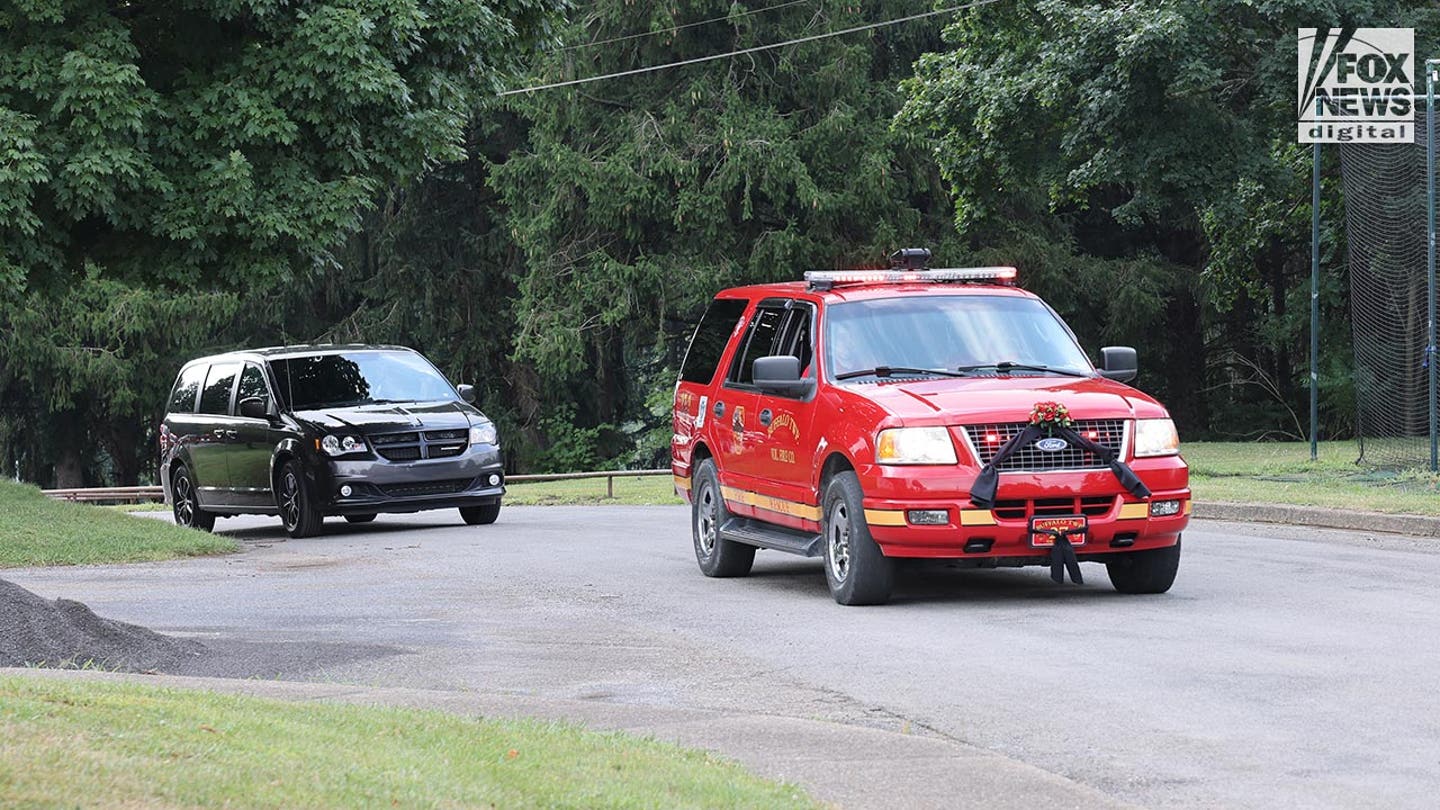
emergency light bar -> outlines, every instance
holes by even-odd
[[[1010,285],[1014,284],[1017,274],[1016,267],[941,268],[926,270],[867,270],[845,271],[810,271],[803,274],[811,289],[828,290],[839,284],[889,284],[963,282],[988,282]]]

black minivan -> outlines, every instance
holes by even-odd
[[[178,524],[211,531],[216,517],[243,514],[277,514],[292,538],[317,534],[325,516],[343,516],[352,523],[368,522],[380,514],[456,507],[467,524],[488,524],[496,521],[505,489],[497,427],[475,406],[472,386],[454,386],[421,354],[404,347],[356,345],[310,345],[242,351],[193,360],[179,371],[160,430],[160,481]]]

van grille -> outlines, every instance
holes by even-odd
[[[1048,452],[1037,449],[1033,444],[1020,448],[999,465],[1000,471],[1040,471],[1094,469],[1104,466],[1098,457],[1077,447],[1069,446],[1060,451]],[[1024,430],[1026,423],[997,423],[991,424],[968,425],[964,427],[971,444],[978,454],[981,465],[990,461],[1001,446]],[[1074,430],[1097,444],[1113,450],[1118,454],[1123,446],[1127,419],[1102,419],[1098,420],[1076,420]]]
[[[383,485],[379,488],[388,496],[395,497],[407,497],[456,493],[464,490],[470,487],[474,479],[452,479],[389,485]]]
[[[402,462],[453,457],[463,454],[468,446],[468,429],[452,429],[432,431],[412,431],[395,433],[372,434],[367,436],[379,455],[390,461]]]

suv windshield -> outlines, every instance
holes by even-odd
[[[402,402],[449,400],[457,398],[454,389],[425,359],[413,353],[388,351],[359,351],[344,353],[274,359],[270,360],[280,391],[292,410],[312,410],[321,408]]]
[[[871,370],[900,369],[950,371],[1012,371],[1092,376],[1093,368],[1067,329],[1044,303],[1032,298],[985,295],[931,295],[859,301],[832,305],[827,309],[825,351],[830,379],[842,379],[844,375]]]

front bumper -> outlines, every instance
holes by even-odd
[[[337,515],[414,512],[435,509],[483,506],[499,503],[505,492],[503,467],[498,447],[473,447],[461,455],[452,458],[396,463],[377,458],[350,460],[330,460],[312,483],[325,515]],[[344,487],[349,487],[350,495],[341,494]]]
[[[922,469],[876,465],[858,471],[865,491],[865,514],[871,533],[886,557],[976,559],[991,564],[1028,564],[1048,562],[1050,549],[1030,545],[1030,517],[1064,514],[1085,514],[1088,528],[1085,544],[1075,549],[1080,559],[1101,559],[1112,554],[1173,546],[1188,524],[1191,506],[1187,467],[1179,457],[1136,460],[1129,465],[1153,493],[1147,503],[1125,492],[1109,469],[1034,473],[1002,473],[995,509],[978,509],[969,502],[969,488],[975,472],[937,476]],[[945,510],[948,521],[935,525],[914,525],[907,518],[911,510]],[[1181,500],[1180,512],[1169,516],[1151,516],[1150,503]]]

